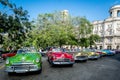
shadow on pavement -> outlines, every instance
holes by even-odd
[[[35,72],[29,72],[27,73],[13,73],[8,76],[29,76],[39,74]],[[41,73],[40,72],[40,74],[41,74]]]
[[[110,56],[106,56],[109,58],[116,59],[114,60],[120,61],[120,53]]]

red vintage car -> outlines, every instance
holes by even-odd
[[[75,62],[74,59],[73,55],[65,52],[62,52],[64,51],[60,48],[54,48],[50,49],[47,53],[48,59],[48,61],[52,66],[57,65],[68,65],[73,66],[74,62]]]
[[[13,50],[15,51],[11,51],[7,53],[3,53],[2,56],[2,57],[4,60],[8,57],[11,57],[16,55],[17,51],[18,50]]]

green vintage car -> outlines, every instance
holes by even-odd
[[[15,56],[7,58],[6,63],[5,71],[9,73],[7,74],[16,73],[21,73],[32,72],[36,71],[34,72],[40,73],[42,69],[42,65],[41,56],[35,49],[36,48],[20,48],[22,49],[18,49],[17,54]]]

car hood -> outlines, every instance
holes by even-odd
[[[95,52],[90,52],[89,51],[88,56],[96,55],[100,55]]]
[[[67,53],[63,52],[53,52],[52,55],[56,57],[68,58],[72,58],[72,54]]]
[[[74,53],[74,56],[87,56],[87,53],[85,52],[77,52],[79,53]]]
[[[35,53],[26,53],[24,54],[17,54],[13,57],[10,57],[9,60],[12,65],[12,63],[23,62],[35,62],[33,61],[37,59],[38,57],[39,59],[39,54]]]

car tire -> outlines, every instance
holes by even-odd
[[[42,71],[42,67],[41,65],[41,69],[35,72],[38,74],[40,74]]]
[[[8,72],[9,77],[10,76],[14,74],[13,72]]]
[[[70,67],[73,67],[73,64],[70,64]]]
[[[87,62],[87,60],[83,60],[83,62]]]
[[[98,58],[93,59],[96,60],[98,60]]]
[[[54,67],[54,65],[52,61],[50,63],[51,68],[52,67]]]
[[[4,60],[6,60],[5,56],[3,59]]]

